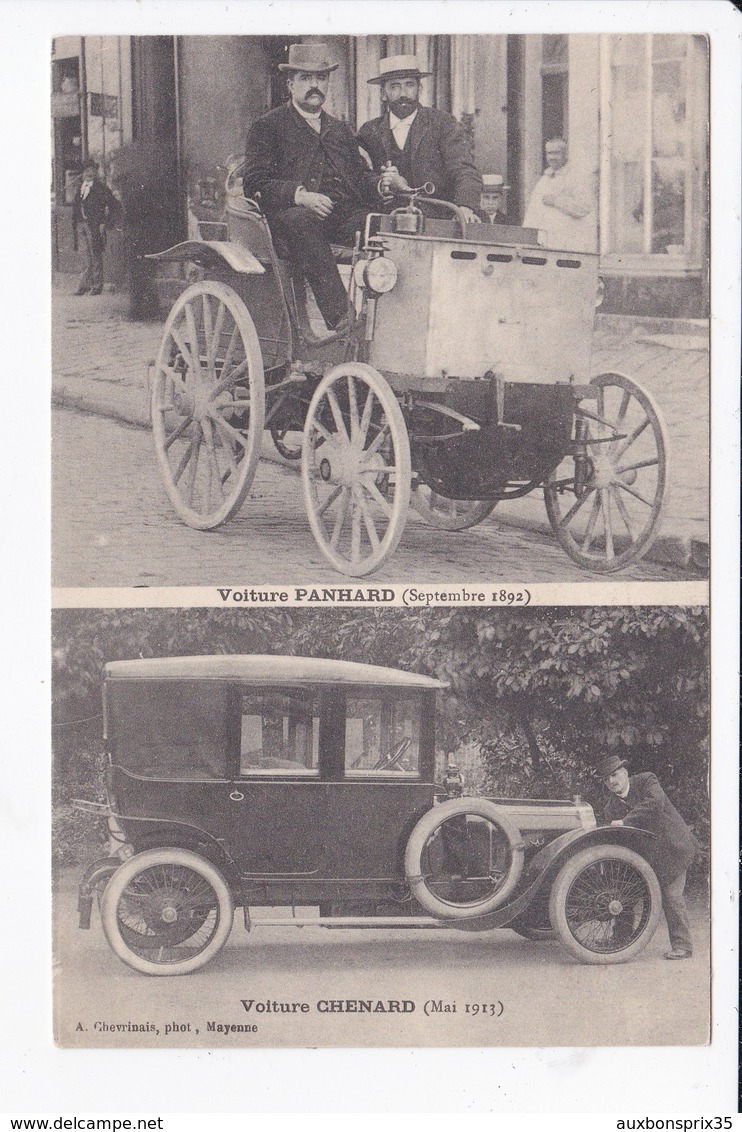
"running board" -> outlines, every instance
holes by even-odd
[[[424,928],[444,928],[450,926],[449,921],[420,916],[386,916],[372,917],[350,916],[326,917],[287,917],[251,918],[251,925],[253,929],[264,926],[279,927],[361,928],[385,928],[394,927],[407,928],[411,927]]]

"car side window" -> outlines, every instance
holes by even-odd
[[[240,751],[240,774],[279,775],[283,774],[317,776],[319,759],[319,697],[313,690],[295,689],[277,689],[256,691],[244,690],[242,696]]]
[[[368,693],[363,695],[348,695],[346,702],[345,750],[345,773],[347,777],[391,774],[410,777],[419,775],[420,743],[420,701],[415,698]]]

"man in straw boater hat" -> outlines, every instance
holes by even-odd
[[[363,160],[349,126],[323,111],[331,74],[339,65],[331,62],[327,45],[319,43],[290,45],[287,62],[278,65],[286,76],[290,100],[255,121],[247,137],[243,182],[245,197],[259,196],[278,249],[287,249],[289,257],[303,268],[327,327],[339,334],[345,329],[348,312],[347,296],[333,256],[331,243],[353,245],[356,230],[363,230],[367,213],[381,206],[376,177]]]
[[[648,772],[629,776],[627,762],[614,754],[601,759],[595,771],[611,794],[605,810],[605,819],[615,826],[631,826],[647,830],[656,836],[647,855],[660,883],[671,948],[664,958],[675,960],[690,958],[693,951],[688,913],[684,896],[687,871],[698,851],[699,846],[692,832],[665,793],[656,776]]]
[[[420,102],[421,81],[432,73],[422,70],[415,55],[400,55],[380,59],[378,75],[367,81],[381,87],[386,109],[382,115],[365,123],[358,132],[358,143],[367,154],[380,177],[379,190],[386,195],[430,182],[434,185],[434,196],[458,205],[469,221],[480,221],[479,210],[482,191],[482,178],[474,163],[470,140],[465,130],[453,116],[441,110],[423,106]]]

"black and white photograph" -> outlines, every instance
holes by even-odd
[[[624,34],[64,36],[52,40],[53,583],[61,588],[206,586],[247,576],[251,582],[339,582],[343,575],[399,583],[415,575],[433,583],[508,577],[530,583],[703,581],[708,577],[709,399],[709,43],[703,34],[630,32]]]
[[[461,1046],[704,1045],[710,1033],[708,717],[708,616],[702,607],[582,607],[553,610],[266,610],[57,610],[53,621],[54,691],[55,1037],[68,1047]]]
[[[17,585],[5,587],[6,761],[3,813],[3,1100],[20,1129],[38,1112],[51,1128],[238,1129],[247,1113],[517,1114],[527,1132],[540,1114],[577,1132],[630,1127],[622,1118],[732,1112],[738,1036],[738,538],[742,25],[725,0],[363,0],[37,0],[5,0],[3,91],[6,395],[3,558]]]

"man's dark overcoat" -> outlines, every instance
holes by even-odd
[[[699,846],[692,832],[667,796],[655,775],[649,771],[629,777],[629,793],[624,799],[612,793],[606,806],[605,815],[607,821],[622,820],[625,825],[637,827],[654,833],[657,839],[648,851],[650,861],[661,882],[668,882],[688,868],[698,851]]]
[[[120,207],[119,202],[106,184],[97,179],[92,182],[87,197],[83,200],[81,195],[82,185],[77,187],[73,201],[72,222],[74,231],[81,222],[86,222],[95,237],[96,244],[100,243],[101,247],[105,245],[105,239],[100,230],[113,227],[120,213]]]
[[[248,198],[260,193],[263,208],[268,216],[293,207],[296,189],[300,186],[311,192],[323,192],[330,196],[342,213],[380,207],[380,199],[376,191],[376,178],[367,167],[359,152],[351,130],[346,124],[321,111],[319,134],[311,127],[289,102],[270,111],[255,122],[248,133],[243,174],[243,190]]]
[[[420,106],[410,128],[405,148],[408,152],[412,187],[418,187],[429,181],[435,185],[434,197],[479,211],[483,186],[481,176],[474,163],[470,139],[462,126],[452,115],[440,110]],[[398,152],[389,124],[389,114],[385,114],[366,123],[358,130],[358,143],[369,155],[377,173],[389,161],[396,165],[395,156]]]

